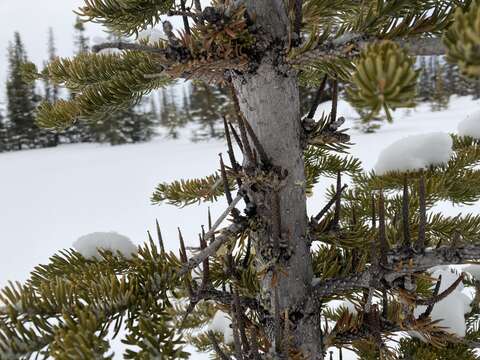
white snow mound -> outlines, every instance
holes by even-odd
[[[478,281],[479,279],[480,281],[480,265],[478,264],[470,264],[463,267],[463,271],[468,273],[474,278]]]
[[[217,331],[223,334],[224,340],[227,344],[229,343],[233,343],[233,330],[231,326],[231,320],[227,314],[219,310],[215,313],[214,317],[208,327],[208,331]]]
[[[447,163],[451,157],[453,153],[452,147],[453,143],[452,139],[449,134],[440,132],[409,136],[399,140],[386,147],[380,154],[374,169],[377,175],[382,175],[390,171],[408,171],[419,170],[434,165],[441,165]]]
[[[457,129],[458,131],[458,135],[463,136],[467,136],[475,138],[480,140],[480,111],[477,111],[470,114],[463,120],[459,123]]]
[[[463,283],[460,283],[452,293],[434,306],[431,316],[432,320],[440,320],[438,325],[446,328],[445,330],[460,337],[465,337],[466,331],[465,314],[472,310],[471,309],[470,305],[473,299],[466,295]],[[440,289],[440,294],[448,288],[458,279],[459,275],[453,273],[449,270],[438,269],[431,273],[431,277],[438,279],[441,274],[442,277]],[[426,310],[426,306],[420,306],[415,309],[415,316],[418,317]]]
[[[85,235],[76,240],[73,244],[74,249],[87,259],[101,259],[101,256],[98,250],[107,250],[115,254],[119,252],[128,259],[131,259],[133,255],[137,254],[137,248],[128,237],[114,232],[97,232]]]

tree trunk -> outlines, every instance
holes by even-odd
[[[308,234],[308,221],[306,209],[305,176],[303,155],[299,92],[297,74],[291,70],[282,74],[278,66],[279,55],[288,38],[289,25],[283,0],[247,1],[246,5],[251,14],[255,12],[256,24],[267,30],[273,41],[283,45],[264,56],[257,70],[253,73],[234,77],[233,81],[239,100],[241,111],[253,130],[274,166],[286,171],[287,175],[280,185],[253,190],[250,194],[257,206],[257,213],[265,223],[266,230],[256,233],[254,241],[258,261],[261,256],[263,261],[271,261],[275,257],[264,255],[264,250],[276,242],[274,228],[280,221],[280,241],[284,246],[288,246],[287,255],[283,254],[276,269],[272,270],[262,279],[262,297],[270,311],[271,317],[281,316],[281,328],[285,329],[284,319],[287,310],[290,323],[288,333],[281,336],[283,344],[274,344],[280,338],[270,333],[271,340],[278,352],[281,347],[285,352],[287,336],[292,338],[288,341],[288,352],[302,352],[305,359],[323,359],[319,318],[315,315],[315,311],[308,315],[305,310],[305,301],[308,297],[313,275]]]

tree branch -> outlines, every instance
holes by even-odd
[[[123,42],[120,41],[116,42],[106,42],[101,44],[93,45],[92,50],[95,54],[103,50],[108,49],[128,50],[135,51],[140,51],[150,53],[163,55],[167,55],[166,49],[140,44]]]
[[[243,231],[247,228],[247,221],[243,220],[243,221],[238,220],[236,222],[221,231],[221,232],[209,246],[190,258],[187,263],[180,271],[180,275],[184,275],[189,271],[195,268],[203,262],[207,258],[215,254],[217,250],[233,236]],[[233,209],[242,198],[239,194],[233,201],[205,236],[206,241],[213,235],[220,224]]]
[[[317,47],[300,55],[290,62],[295,65],[303,64],[315,61],[320,61],[324,58],[340,57],[343,58],[351,58],[356,56],[368,45],[376,41],[381,41],[382,39],[372,36],[363,36],[359,34],[346,34],[341,37],[320,45]],[[441,38],[435,37],[431,38],[409,38],[405,39],[401,38],[396,39],[392,39],[413,56],[420,56],[441,55],[445,55],[445,49]]]
[[[375,288],[382,288],[381,284],[392,286],[395,280],[414,273],[424,272],[433,267],[441,265],[462,264],[471,261],[480,259],[480,245],[469,245],[461,247],[455,248],[447,246],[426,250],[424,254],[416,254],[412,256],[410,250],[398,250],[390,252],[387,256],[387,264],[379,268],[372,267],[365,271],[347,277],[341,278],[326,279],[316,284],[312,289],[312,297],[319,299],[344,292],[366,289],[372,288],[372,282],[376,284]]]

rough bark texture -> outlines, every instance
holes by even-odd
[[[322,359],[321,348],[321,337],[318,319],[314,316],[305,316],[303,309],[298,309],[310,291],[312,276],[312,267],[308,234],[308,222],[306,208],[305,177],[301,135],[300,108],[298,83],[296,73],[281,74],[275,62],[279,56],[273,50],[264,56],[258,69],[252,74],[234,77],[234,85],[239,99],[241,111],[251,126],[270,159],[273,159],[273,165],[287,171],[288,175],[277,189],[264,190],[251,194],[257,206],[257,211],[261,218],[267,222],[267,231],[257,234],[254,242],[257,249],[257,255],[265,248],[273,245],[278,240],[289,249],[290,255],[282,257],[277,271],[270,271],[264,278],[262,284],[262,295],[272,316],[281,314],[282,321],[281,326],[285,326],[283,322],[285,311],[288,311],[291,324],[289,331],[292,338],[289,342],[289,351],[301,351],[306,359]],[[288,20],[283,0],[264,0],[260,1],[246,0],[246,4],[250,14],[255,14],[256,24],[261,26],[261,30],[277,44],[288,42]],[[275,228],[280,224],[280,239],[275,239]],[[272,341],[278,340],[272,333]],[[276,301],[275,292],[279,295]],[[278,279],[272,281],[272,276]],[[281,344],[276,344],[277,350]],[[274,308],[277,301],[278,308]]]

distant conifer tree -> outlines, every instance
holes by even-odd
[[[38,128],[35,124],[35,108],[40,98],[35,91],[34,85],[25,81],[22,75],[22,65],[27,62],[27,54],[19,33],[15,32],[13,42],[10,43],[8,49],[8,76],[6,85],[7,105],[7,116],[11,125],[9,133],[11,144],[18,150],[35,147],[37,143]]]

